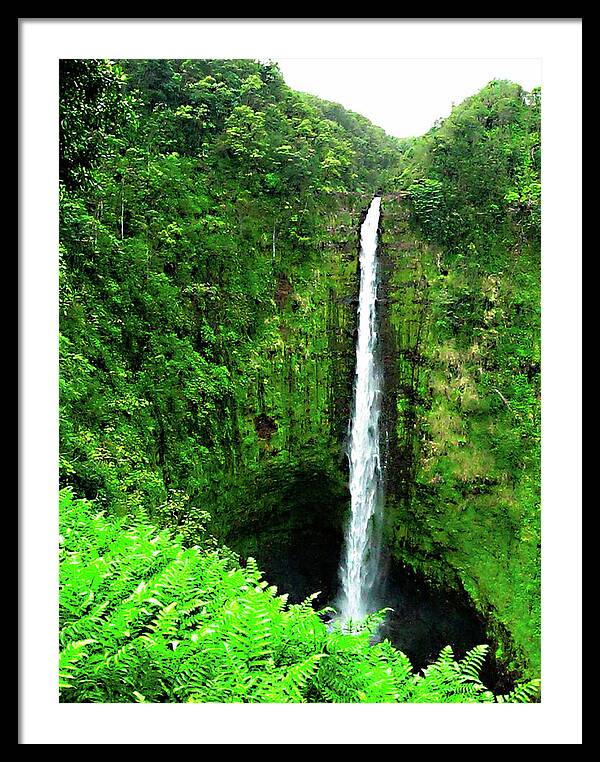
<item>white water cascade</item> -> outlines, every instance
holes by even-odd
[[[342,586],[339,613],[342,623],[362,619],[373,610],[371,598],[379,567],[380,551],[381,473],[379,433],[381,374],[377,351],[377,323],[376,318],[378,230],[381,198],[377,196],[373,199],[361,228],[360,253],[360,284],[358,314],[358,333],[353,411],[350,426],[349,453],[351,508],[351,519],[346,532],[344,557],[340,570]]]

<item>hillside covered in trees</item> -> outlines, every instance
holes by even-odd
[[[424,136],[400,141],[343,107],[289,89],[275,64],[243,60],[63,60],[60,72],[60,579],[61,702],[129,702],[380,702],[524,701],[538,699],[540,670],[540,95],[508,82],[492,82]],[[384,614],[372,614],[352,635],[328,624],[349,503],[346,443],[354,377],[359,228],[374,193],[382,194],[380,314],[384,378],[385,536],[391,574],[411,573],[422,585],[463,596],[483,623],[488,641],[464,650],[445,648],[423,669],[387,640],[373,644]],[[482,670],[492,654],[508,675],[509,688],[483,685]]]

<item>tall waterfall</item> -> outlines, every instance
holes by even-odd
[[[341,567],[342,596],[340,602],[340,618],[342,622],[361,619],[372,610],[370,599],[376,582],[380,557],[381,474],[379,433],[381,373],[377,350],[376,300],[378,280],[377,252],[378,232],[381,198],[376,196],[373,200],[361,228],[360,257],[360,284],[358,314],[358,333],[353,411],[350,426],[349,452],[351,507],[351,518],[346,532],[344,557]]]

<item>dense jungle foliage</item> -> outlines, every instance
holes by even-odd
[[[332,287],[327,279],[340,262],[328,264],[322,250],[333,213],[340,210],[340,195],[371,191],[376,174],[392,162],[394,140],[347,114],[350,132],[285,86],[277,67],[248,61],[125,61],[126,70],[106,62],[63,61],[61,73],[61,472],[64,482],[118,514],[144,505],[152,516],[181,514],[229,475],[258,460],[266,446],[290,461],[296,439],[309,433],[321,469],[328,470],[332,457],[333,369],[317,364],[331,338],[315,322]],[[281,377],[281,388],[274,388],[273,376]]]
[[[492,83],[422,138],[399,142],[353,112],[287,88],[276,65],[246,60],[63,60],[60,66],[60,278],[61,701],[524,701],[536,693],[539,674],[539,92],[527,94],[511,83]],[[389,303],[384,311],[390,430],[388,537],[393,556],[441,585],[464,588],[487,619],[501,655],[526,682],[511,695],[495,698],[477,679],[486,648],[478,648],[457,663],[449,649],[420,676],[390,643],[368,646],[377,616],[356,636],[329,631],[309,600],[291,604],[260,576],[264,554],[283,556],[293,535],[304,546],[335,548],[348,507],[347,478],[343,442],[350,413],[354,355],[357,229],[371,196],[383,190],[382,219]]]
[[[391,478],[388,512],[391,540],[398,556],[440,582],[463,586],[488,620],[498,643],[498,654],[517,671],[540,674],[540,91],[525,92],[513,83],[495,81],[457,107],[404,154],[392,186],[402,194],[404,210],[388,207],[383,246],[387,250],[392,354],[396,359],[397,443],[397,474]]]

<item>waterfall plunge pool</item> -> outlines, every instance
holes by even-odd
[[[481,676],[486,687],[501,693],[511,690],[514,685],[513,680],[501,663],[493,657],[494,647],[486,633],[485,623],[475,610],[465,593],[433,586],[423,577],[391,561],[388,569],[386,589],[381,598],[381,608],[390,607],[377,639],[387,638],[397,648],[408,655],[415,670],[423,669],[436,658],[444,646],[451,645],[456,658],[462,658],[469,649],[477,645],[487,643],[491,647]],[[314,603],[316,610],[330,605],[335,608],[339,593],[338,563],[342,547],[342,536],[329,532],[310,532],[289,540],[284,548],[280,544],[270,550],[268,537],[264,537],[257,561],[267,580],[278,587],[278,591],[289,593],[289,603],[298,603],[314,592],[322,591]]]

